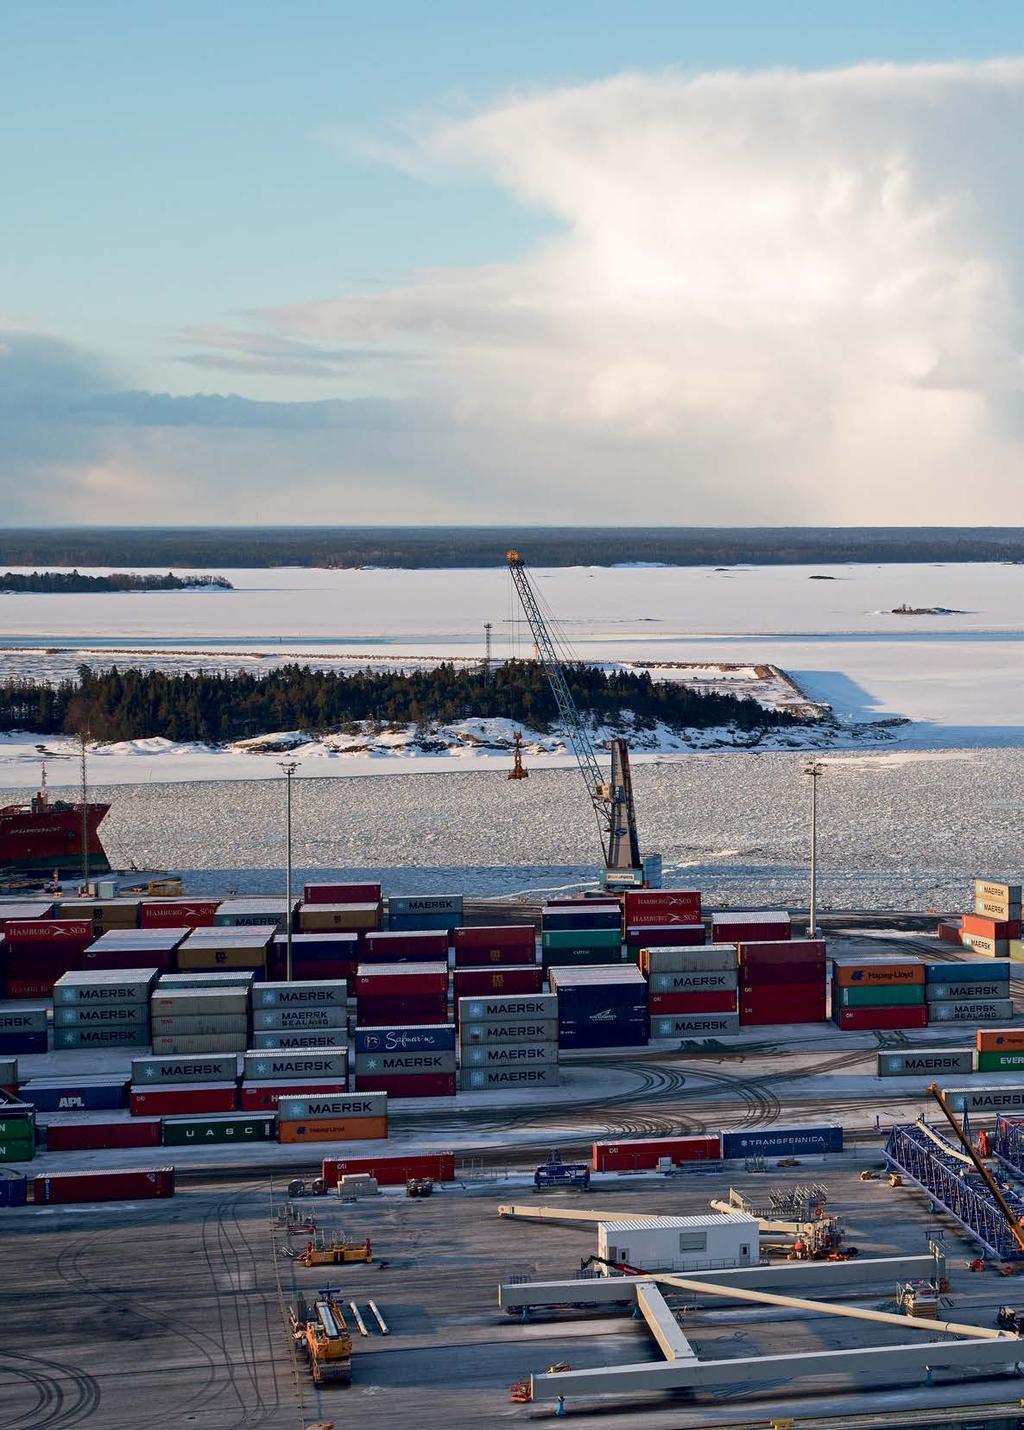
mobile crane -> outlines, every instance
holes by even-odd
[[[560,648],[520,553],[512,548],[506,554],[509,571],[533,637],[539,657],[556,702],[563,727],[570,741],[594,811],[604,852],[604,883],[606,888],[640,886],[645,881],[639,848],[628,749],[625,739],[611,740],[611,764],[609,778],[603,777],[582,717],[571,692],[565,673],[568,657]]]

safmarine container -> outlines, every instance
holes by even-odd
[[[295,1098],[329,1098],[348,1092],[347,1078],[325,1079],[319,1081],[295,1082],[243,1082],[239,1094],[239,1107],[242,1112],[277,1112],[281,1100]]]
[[[721,1131],[721,1154],[723,1159],[757,1156],[784,1156],[843,1152],[844,1130],[840,1125],[823,1124],[797,1127],[771,1127]]]
[[[356,1054],[385,1052],[390,1053],[416,1053],[452,1051],[456,1048],[456,1026],[451,1023],[429,1025],[411,1026],[356,1027],[353,1037],[353,1046]]]
[[[834,1009],[833,1016],[839,1027],[846,1030],[904,1029],[926,1027],[928,1022],[928,1008],[926,1004],[915,1007],[870,1007]]]
[[[558,998],[559,1041],[561,1048],[646,1045],[649,1032],[646,982],[634,966],[624,965],[592,968],[560,968],[551,970],[551,981]]]
[[[161,1139],[161,1122],[159,1118],[134,1119],[105,1122],[78,1121],[66,1123],[50,1121],[47,1127],[47,1151],[54,1152],[149,1146],[159,1146]]]
[[[237,1110],[238,1087],[235,1081],[221,1083],[199,1084],[150,1085],[142,1088],[132,1087],[128,1106],[132,1116],[163,1116],[202,1113],[233,1112]]]
[[[459,1087],[465,1091],[525,1091],[559,1086],[560,1074],[558,1063],[549,1063],[540,1065],[519,1065],[500,1067],[465,1067],[459,1076]]]
[[[693,924],[663,925],[627,925],[625,932],[625,942],[629,947],[648,948],[673,947],[673,948],[702,946],[705,942],[705,929],[703,923]]]
[[[834,991],[833,1000],[840,1007],[878,1007],[915,1006],[925,1003],[925,985],[921,983],[884,986],[872,984],[837,987]]]
[[[257,1030],[251,1034],[251,1045],[254,1050],[275,1049],[316,1049],[325,1047],[346,1048],[348,1040],[347,1026],[331,1028],[319,1027],[305,1030],[295,1029]]]
[[[220,1117],[196,1118],[162,1118],[162,1145],[167,1146],[187,1146],[268,1141],[275,1140],[276,1120],[273,1116],[259,1115],[228,1115]]]
[[[353,882],[311,882],[305,885],[303,895],[303,903],[347,904],[352,903],[379,903],[382,896],[382,888],[379,882]]]
[[[329,1187],[336,1187],[341,1177],[355,1175],[372,1175],[380,1185],[403,1185],[411,1178],[428,1178],[439,1183],[455,1181],[455,1154],[449,1151],[429,1154],[387,1153],[359,1158],[324,1158],[322,1165],[322,1175]]]
[[[908,1076],[929,1076],[941,1073],[970,1073],[973,1069],[974,1050],[969,1048],[959,1049],[925,1049],[895,1052],[878,1052],[877,1057],[877,1074],[881,1077]]]
[[[591,1166],[594,1172],[653,1170],[666,1158],[674,1164],[699,1161],[716,1161],[721,1159],[720,1135],[699,1134],[664,1138],[639,1138],[623,1140],[595,1142],[592,1147]]]
[[[347,1073],[347,1050],[320,1047],[315,1049],[297,1050],[264,1050],[247,1052],[243,1060],[243,1076],[246,1081],[288,1081],[342,1077]]]
[[[648,1003],[651,1016],[696,1013],[734,1013],[738,1010],[737,993],[735,989],[726,991],[650,993]]]
[[[142,1086],[155,1083],[160,1084],[228,1081],[236,1079],[238,1074],[238,1058],[233,1054],[221,1054],[200,1058],[184,1056],[133,1058],[131,1062],[131,1081],[133,1085]]]
[[[657,926],[674,925],[698,925],[701,918],[701,896],[699,891],[672,889],[655,890],[626,890],[624,897],[624,921],[627,926],[652,925]]]
[[[530,1066],[558,1062],[559,1047],[557,1040],[527,1042],[519,1044],[496,1043],[492,1044],[471,1044],[462,1047],[460,1060],[463,1067],[477,1067]]]
[[[164,1167],[133,1171],[101,1171],[50,1173],[36,1176],[33,1183],[33,1201],[37,1204],[94,1202],[113,1200],[136,1200],[174,1196],[174,1167]]]
[[[41,1112],[114,1110],[127,1107],[129,1080],[125,1075],[94,1075],[89,1077],[38,1078],[24,1083],[20,1090],[20,1097]]]
[[[968,1001],[935,1003],[928,1005],[928,1018],[931,1023],[948,1022],[963,1022],[967,1023],[988,1022],[998,1022],[1014,1015],[1013,1002],[1009,999],[991,999]]]
[[[651,1037],[656,1039],[714,1035],[731,1035],[739,1032],[740,1024],[738,1011],[733,1013],[685,1014],[663,1016],[655,1015],[651,1017]]]

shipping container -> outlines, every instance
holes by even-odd
[[[427,1154],[394,1153],[362,1158],[325,1158],[322,1164],[322,1175],[329,1187],[335,1188],[342,1176],[371,1175],[381,1186],[403,1185],[411,1178],[428,1178],[438,1183],[455,1181],[455,1156],[453,1151]]]
[[[133,1058],[131,1062],[131,1081],[134,1086],[145,1086],[151,1084],[223,1082],[236,1079],[238,1075],[238,1058],[233,1053],[200,1058],[184,1056]]]
[[[581,932],[614,934],[617,941],[621,941],[621,913],[616,907],[607,909],[584,909],[580,908],[552,910],[546,907],[542,913],[542,936],[577,934]],[[554,942],[551,946],[564,946]]]
[[[149,1024],[149,1008],[146,1002],[137,1003],[57,1005],[54,1009],[53,1020],[55,1028],[70,1026],[76,1027],[103,1026],[118,1024]]]
[[[154,966],[114,971],[92,971],[70,972],[62,977],[54,989],[54,1005],[62,1005],[109,1002],[114,1003],[147,1002],[159,972]]]
[[[299,910],[299,928],[304,932],[326,931],[335,929],[344,930],[378,930],[381,922],[381,905],[377,903],[331,904],[303,904]]]
[[[154,1014],[151,1023],[153,1037],[223,1036],[230,1038],[247,1035],[248,1019],[246,1015],[239,1014],[209,1015],[183,1015],[167,1017]],[[225,1048],[220,1051],[231,1051]]]
[[[298,901],[294,900],[289,904],[283,897],[241,897],[222,901],[214,914],[213,927],[231,927],[236,928],[274,926],[282,932],[286,931],[298,905]]]
[[[839,1027],[845,1030],[875,1030],[920,1028],[928,1025],[928,1011],[927,1004],[915,1007],[842,1008],[833,1011],[833,1016]]]
[[[543,993],[544,984],[544,971],[539,965],[515,967],[506,966],[477,968],[456,968],[453,977],[455,1008],[457,1015],[459,1002],[462,998],[485,998],[497,995],[530,995]]]
[[[681,1015],[699,1013],[736,1013],[738,1008],[736,989],[727,989],[719,992],[709,991],[650,993],[648,1002],[650,1015]]]
[[[53,917],[57,907],[52,901],[13,901],[0,905],[0,930],[4,930],[9,923],[34,921]]]
[[[974,881],[974,889],[975,899],[981,898],[1020,906],[1022,901],[1022,884],[1012,884],[986,879],[979,879]]]
[[[926,985],[927,1002],[932,1003],[951,1001],[960,1001],[1006,999],[1009,995],[1009,981],[995,979],[970,982],[958,982],[946,984],[930,983]]]
[[[134,950],[144,956],[150,951],[172,951],[180,945],[191,931],[187,926],[178,925],[146,929],[114,929],[106,931],[88,945],[89,951],[101,953],[110,950]],[[142,964],[147,963],[147,958],[143,956],[137,961]]]
[[[611,1022],[560,1022],[558,1036],[561,1049],[570,1050],[623,1047],[644,1047],[649,1039],[649,1020],[645,1019],[618,1020]]]
[[[940,920],[936,926],[936,936],[942,942],[958,946],[962,944],[960,921],[956,920]]]
[[[0,1089],[11,1091],[16,1089],[18,1082],[18,1063],[16,1057],[1,1057],[0,1062]]]
[[[165,1167],[132,1171],[99,1171],[50,1173],[36,1176],[33,1183],[33,1201],[37,1204],[76,1203],[170,1197],[174,1195],[174,1167]]]
[[[78,1078],[45,1078],[33,1079],[23,1084],[20,1090],[20,1097],[41,1112],[114,1110],[127,1107],[129,1080],[126,1075],[92,1076]]]
[[[453,1072],[448,1074],[362,1074],[355,1077],[356,1090],[383,1092],[396,1099],[409,1098],[454,1096],[457,1090],[457,1074]]]
[[[785,914],[758,913],[740,914],[731,913],[727,915],[716,915],[712,916],[711,937],[713,942],[737,943],[747,944],[757,942],[775,942],[789,939],[791,932],[790,917]]]
[[[976,1061],[976,1071],[980,1072],[999,1071],[1024,1068],[1024,1052],[987,1052],[973,1054]],[[956,1071],[969,1071],[970,1069],[958,1069]]]
[[[460,1022],[476,1024],[492,1022],[503,1023],[513,1020],[526,1018],[537,1020],[557,1019],[558,1009],[558,999],[555,993],[532,996],[505,996],[467,999],[461,1000],[459,1010]]]
[[[964,932],[961,937],[963,944],[979,955],[996,959],[1005,959],[1010,957],[1013,940],[994,940],[978,934],[972,934]]]
[[[138,967],[143,961],[159,972],[172,971],[176,966],[176,954],[174,950],[156,948],[110,947],[103,950],[87,948],[81,956],[81,966],[84,971],[128,971]]]
[[[242,1083],[239,1094],[239,1109],[244,1112],[277,1112],[281,1099],[314,1097],[318,1098],[331,1098],[344,1094],[349,1090],[347,1078],[327,1079],[318,1082],[294,1083],[290,1082]]]
[[[996,963],[989,959],[965,959],[954,962],[949,961],[926,964],[926,984],[948,984],[966,982],[998,980],[1005,983],[1009,982],[1011,971],[1009,963]]]
[[[453,944],[457,963],[459,953],[465,951],[481,951],[486,954],[498,950],[519,948],[534,952],[536,948],[536,930],[532,924],[515,924],[511,925],[468,926],[457,928],[453,934]],[[485,957],[482,962],[490,961]]]
[[[246,1051],[250,1037],[245,1033],[220,1033],[218,1034],[196,1035],[177,1034],[167,1035],[156,1034],[152,1038],[152,1052],[158,1056],[204,1056],[211,1053],[242,1053]]]
[[[304,1008],[310,1006],[347,1008],[348,994],[347,982],[343,980],[323,980],[298,985],[293,982],[268,982],[253,988],[252,1003],[254,1009]]]
[[[705,929],[703,924],[692,924],[660,925],[627,925],[625,931],[625,942],[629,947],[654,948],[669,947],[676,948],[701,946],[705,944]]]
[[[149,1045],[151,1036],[148,1024],[119,1024],[113,1025],[78,1027],[58,1027],[53,1030],[53,1046],[55,1051],[82,1048],[121,1047],[145,1047]]]
[[[1019,917],[1012,919],[1002,920],[976,914],[967,914],[962,917],[961,922],[962,935],[979,935],[987,939],[999,941],[1019,938],[1021,934],[1021,922]]]
[[[602,966],[607,966],[613,963],[636,965],[638,951],[628,949],[622,944],[611,947],[558,949],[543,948],[542,953],[542,964],[545,969]]]
[[[381,884],[374,882],[315,882],[304,885],[303,902],[307,904],[323,904],[380,903],[382,896]]]
[[[22,1032],[10,1033],[0,1032],[0,1055],[13,1055],[46,1053],[48,1049],[48,1035],[46,1031]]]
[[[291,941],[294,961],[310,962],[339,959],[356,962],[363,938],[359,931],[331,931],[305,933],[301,932],[293,933]],[[275,952],[286,953],[288,941],[285,935],[275,934],[272,941]]]
[[[459,924],[460,915],[451,914],[415,914],[407,916],[392,914],[387,921],[389,930],[395,932],[417,932],[442,930],[450,936]]]
[[[618,949],[622,944],[622,934],[617,928],[561,928],[552,930],[546,929],[541,934],[541,945],[542,951],[601,949]]]
[[[154,1020],[160,1016],[191,1017],[200,1015],[213,1016],[247,1017],[249,1008],[250,994],[247,988],[182,987],[166,990],[158,987],[152,994],[151,1007]]]
[[[346,1007],[327,1007],[306,1006],[255,1010],[252,1021],[254,1031],[310,1031],[319,1028],[347,1031],[348,1016]]]
[[[943,1088],[943,1094],[951,1109],[958,1114],[966,1112],[972,1115],[992,1115],[1003,1112],[1024,1113],[1024,1083],[1010,1086],[987,1088]]]
[[[689,972],[700,973],[723,972],[737,975],[738,951],[736,945],[706,945],[699,947],[693,946],[640,948],[639,965],[642,972],[649,977],[663,973],[667,974]]]
[[[626,890],[624,897],[624,915],[626,925],[637,926],[647,924],[659,926],[672,925],[694,925],[699,923],[701,918],[701,895],[699,891],[671,889],[649,890]]]
[[[22,944],[30,944],[34,946],[56,944],[69,944],[81,950],[93,942],[94,934],[91,919],[42,919],[16,920],[0,919],[3,924],[3,939],[8,948]]]
[[[232,1082],[197,1084],[149,1085],[143,1088],[133,1087],[130,1092],[129,1109],[132,1116],[164,1116],[237,1111],[238,1083]]]
[[[167,926],[184,926],[189,928],[208,927],[213,925],[215,915],[220,900],[214,899],[171,898],[167,899],[144,899],[140,906],[140,925],[143,929]]]
[[[454,968],[491,966],[508,967],[524,967],[536,964],[538,955],[535,945],[528,946],[495,946],[490,948],[470,947],[454,951]]]
[[[844,1129],[837,1125],[824,1124],[798,1127],[769,1127],[721,1131],[721,1147],[723,1159],[744,1158],[758,1156],[795,1156],[819,1153],[838,1153],[844,1150]]]
[[[585,969],[552,969],[552,983],[558,999],[559,1041],[564,1047],[635,1046],[646,1042],[648,1034],[647,986],[639,971],[631,966]]]
[[[461,1022],[458,1030],[462,1048],[479,1045],[513,1044],[532,1042],[548,1042],[559,1041],[559,1021],[556,1017],[539,1019],[523,1018],[509,1018],[506,1022]]]
[[[303,1050],[258,1051],[247,1052],[243,1060],[243,1076],[246,1081],[290,1081],[342,1077],[347,1075],[347,1050],[318,1048]]]
[[[915,957],[889,956],[875,959],[836,957],[833,961],[833,982],[840,987],[876,985],[887,987],[902,985],[924,984],[925,979],[925,966],[921,959]]]
[[[770,986],[755,993],[741,991],[739,1002],[740,1026],[772,1026],[788,1024],[803,1024],[824,1022],[828,1016],[824,986],[815,984],[788,984]],[[853,1012],[865,1012],[870,1010],[846,1010]]]
[[[279,1113],[282,1118],[291,1121],[333,1119],[357,1120],[361,1118],[386,1118],[388,1114],[388,1101],[385,1093],[349,1093],[342,1095],[317,1095],[283,1099],[279,1105]]]
[[[882,1077],[905,1076],[931,1076],[938,1073],[970,1073],[973,1069],[973,1049],[923,1049],[912,1051],[890,1052],[877,1052],[877,1076]]]
[[[613,1141],[595,1142],[592,1147],[591,1166],[594,1172],[653,1170],[666,1158],[674,1165],[698,1161],[716,1161],[721,1159],[720,1137],[716,1133],[660,1138],[641,1138]]]
[[[925,984],[884,985],[858,985],[833,988],[833,1007],[885,1007],[916,1006],[925,1003]]]
[[[166,973],[162,974],[156,987],[156,991],[163,992],[175,989],[198,988],[231,988],[251,990],[256,986],[253,971],[242,969],[235,970],[224,969],[222,970],[194,970]]]
[[[293,957],[292,970],[292,980],[297,983],[318,981],[326,978],[345,982],[352,991],[359,964],[354,960],[335,958],[310,960],[304,957]],[[275,948],[267,969],[276,979],[286,976],[287,964]]]
[[[467,1045],[462,1048],[460,1061],[463,1067],[492,1067],[545,1064],[558,1061],[559,1046],[557,1040],[550,1040],[515,1044],[489,1044]]]
[[[465,1067],[459,1075],[458,1083],[460,1090],[469,1092],[490,1091],[529,1091],[534,1089],[556,1087],[560,1084],[560,1070],[556,1061],[547,1063],[527,1066],[485,1067]]]
[[[268,1141],[276,1140],[276,1118],[271,1115],[235,1115],[219,1117],[199,1118],[182,1118],[166,1117],[162,1119],[162,1145],[167,1146],[187,1146]]]
[[[0,1035],[45,1032],[48,1024],[48,1006],[44,1003],[32,1004],[0,1002]]]
[[[385,1052],[429,1052],[454,1050],[456,1046],[456,1029],[453,1023],[410,1026],[357,1027],[352,1037],[355,1054]]]
[[[353,1069],[358,1087],[363,1077],[369,1075],[403,1076],[413,1074],[443,1074],[456,1072],[456,1054],[454,1049],[446,1051],[389,1053],[375,1052],[356,1054]]]
[[[927,1008],[928,1021],[932,1023],[955,1022],[975,1023],[982,1022],[999,1022],[1015,1015],[1012,999],[989,999],[982,1000],[931,1003]]]
[[[740,1025],[739,1013],[730,1013],[694,1015],[652,1016],[650,1038],[655,1039],[682,1037],[728,1035],[738,1033]]]
[[[339,1028],[315,1028],[307,1030],[289,1029],[266,1030],[256,1031],[251,1035],[251,1047],[255,1050],[278,1049],[293,1049],[346,1048],[348,1040],[347,1025]]]
[[[433,916],[442,916],[454,915],[462,918],[465,898],[460,893],[450,895],[415,895],[389,896],[387,903],[389,916],[398,915],[404,918],[414,917],[418,915]]]
[[[447,960],[449,945],[448,934],[443,930],[428,931],[372,931],[367,934],[360,955],[360,962],[436,961]]]
[[[381,1140],[388,1137],[387,1118],[364,1117],[348,1119],[288,1120],[278,1117],[278,1140],[284,1144]]]
[[[361,965],[355,980],[355,993],[357,998],[379,999],[389,997],[406,999],[418,995],[447,995],[448,983],[447,963],[431,962],[420,964],[382,964],[365,967]]]
[[[23,1174],[10,1171],[5,1171],[0,1177],[0,1209],[20,1207],[26,1205],[28,1184],[27,1178]]]
[[[671,993],[736,992],[738,985],[738,975],[735,969],[713,971],[695,970],[681,970],[673,972],[654,972],[649,975],[649,988],[651,993],[666,994]]]

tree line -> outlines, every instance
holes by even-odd
[[[159,736],[174,740],[217,744],[277,731],[299,729],[313,733],[343,731],[359,722],[424,725],[472,718],[505,717],[543,733],[558,728],[558,711],[540,664],[513,660],[488,670],[443,662],[432,668],[409,672],[369,670],[325,671],[294,663],[263,674],[210,672],[170,673],[136,668],[95,670],[81,665],[76,678],[53,684],[13,677],[0,682],[0,729],[84,733],[94,740],[113,741]],[[675,730],[731,725],[747,733],[809,722],[789,712],[768,710],[753,699],[693,690],[679,683],[653,680],[648,672],[607,671],[581,663],[567,668],[568,684],[583,715],[595,724],[618,724],[630,715],[643,730],[660,722]]]
[[[69,571],[34,571],[30,573],[17,573],[10,571],[0,574],[0,593],[65,593],[159,591],[200,588],[234,589],[226,577],[200,574],[178,577],[169,572],[165,575],[130,573],[113,573],[105,575],[86,575],[74,569]]]

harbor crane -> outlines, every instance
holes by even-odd
[[[506,555],[509,571],[559,711],[560,720],[569,739],[595,813],[604,852],[604,882],[606,888],[637,886],[644,882],[637,830],[627,742],[619,738],[611,741],[610,777],[603,777],[584,722],[567,681],[565,667],[572,660],[559,646],[565,644],[556,638],[519,552],[512,548]]]

